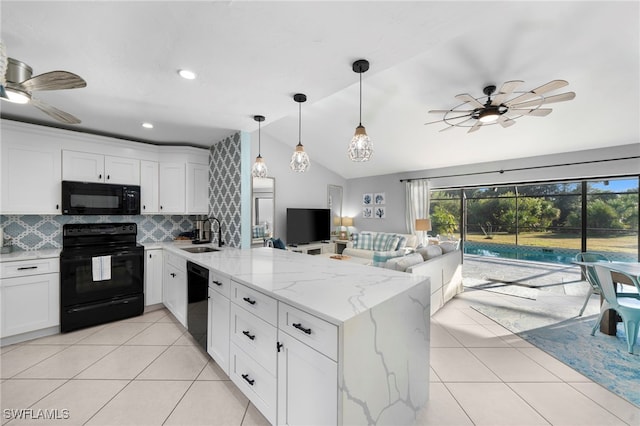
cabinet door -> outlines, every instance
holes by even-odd
[[[145,306],[162,303],[163,299],[162,297],[163,261],[162,249],[155,249],[145,251]]]
[[[278,338],[279,343],[278,364],[277,390],[278,396],[278,424],[297,425],[301,424],[312,425],[321,425],[338,424],[337,412],[338,402],[338,392],[337,363],[328,358],[284,332],[279,331]]]
[[[104,182],[104,156],[100,154],[63,150],[62,155],[62,172],[63,180],[79,181],[86,182]]]
[[[119,184],[140,185],[140,160],[122,157],[118,157],[104,156],[104,173],[105,171],[104,181],[107,183]]]
[[[59,273],[3,279],[0,288],[1,325],[0,329],[1,337],[6,337],[59,325]]]
[[[197,164],[191,163],[187,163],[187,180],[186,184],[187,200],[187,213],[192,214],[208,214],[208,197],[209,169],[208,165]]]
[[[60,214],[61,183],[61,149],[52,143],[48,145],[43,143],[39,144],[21,140],[11,141],[7,138],[2,141],[1,182],[1,212],[9,214]]]
[[[141,197],[141,214],[154,214],[159,212],[159,166],[158,162],[141,160],[140,165],[140,175]]]
[[[229,360],[230,300],[211,288],[209,288],[208,293],[209,297],[208,308],[208,333],[207,340],[208,344],[207,351],[209,354],[227,375],[229,374]]]
[[[186,212],[185,181],[185,163],[160,163],[159,170],[160,177],[159,182],[159,192],[160,212],[164,214],[182,214]]]
[[[165,263],[164,269],[163,286],[163,294],[162,292],[163,303],[180,323],[187,328],[187,292],[186,271]]]

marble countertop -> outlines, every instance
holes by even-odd
[[[429,279],[421,276],[317,256],[269,248],[240,249],[226,248],[216,252],[194,254],[184,251],[185,243],[163,243],[162,247],[202,266],[214,269],[233,278],[237,281],[291,305],[316,315],[332,323],[339,325],[351,318]]]
[[[20,261],[24,261],[40,259],[49,258],[56,258],[60,256],[61,249],[45,249],[41,250],[30,250],[32,251],[15,250],[9,253],[0,254],[0,262]]]

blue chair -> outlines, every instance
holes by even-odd
[[[590,285],[589,292],[581,309],[578,316],[582,316],[583,313],[592,295],[596,294],[600,295],[600,284],[593,268],[589,266],[582,266],[583,274]],[[602,254],[590,252],[584,252],[582,253],[578,253],[575,257],[575,261],[586,262],[609,262],[608,258]]]
[[[640,300],[635,297],[626,297],[616,294],[611,274],[611,270],[599,265],[593,265],[601,287],[600,289],[604,299],[601,308],[599,317],[590,334],[593,336],[598,328],[605,312],[610,309],[614,309],[622,318],[628,342],[628,352],[633,354],[633,347],[636,341],[640,324]],[[640,286],[636,277],[616,271],[630,278],[639,290]]]

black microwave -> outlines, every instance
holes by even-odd
[[[67,215],[140,215],[140,186],[70,181],[62,181],[62,214]]]

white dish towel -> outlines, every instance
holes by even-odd
[[[92,258],[92,273],[93,281],[111,280],[111,256],[97,256]]]

